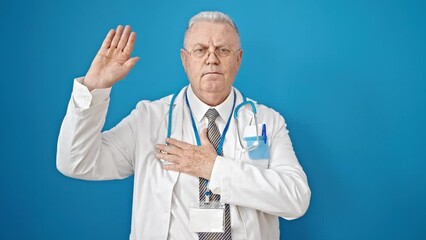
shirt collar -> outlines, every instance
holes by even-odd
[[[219,116],[216,121],[218,120],[226,124],[226,122],[231,114],[234,97],[233,91],[231,91],[227,98],[226,97],[225,101],[218,105],[214,107],[211,107],[200,100],[195,94],[192,89],[191,85],[189,85],[188,88],[187,93],[188,99],[194,119],[197,123],[199,123],[203,120],[205,116],[204,116],[208,109],[213,108],[214,108],[218,111],[219,115]]]

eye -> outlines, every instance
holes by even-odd
[[[202,48],[197,48],[193,50],[194,53],[198,53],[203,52],[206,50]]]
[[[198,47],[200,48],[195,48],[192,52],[193,55],[197,57],[201,57],[204,56],[207,50],[204,48]]]
[[[220,56],[228,56],[231,52],[231,50],[227,48],[219,48],[217,51]]]

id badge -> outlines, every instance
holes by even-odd
[[[224,218],[224,214],[225,204],[218,202],[212,202],[207,204],[202,201],[199,207],[190,208],[190,232],[224,232],[224,224],[223,226]]]
[[[258,140],[258,146],[253,150],[248,152],[249,158],[252,160],[268,160],[270,156],[269,155],[269,148],[268,146],[266,132],[263,135],[263,129],[267,129],[265,124],[258,124],[257,129],[260,133],[256,133],[256,126],[248,126],[245,128],[243,140],[244,140],[247,146],[249,146],[253,145],[256,140]]]

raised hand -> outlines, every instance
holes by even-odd
[[[133,50],[136,39],[136,32],[131,32],[131,28],[128,24],[126,27],[119,25],[116,30],[112,29],[109,31],[102,45],[94,59],[85,77],[83,84],[87,86],[90,91],[99,88],[106,88],[110,87],[117,82],[125,77],[135,65],[139,58],[140,57],[130,57]]]

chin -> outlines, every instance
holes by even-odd
[[[201,89],[206,92],[214,93],[215,92],[222,92],[225,88],[225,87],[224,83],[220,81],[216,81],[210,80],[210,81],[202,83]]]
[[[201,82],[200,82],[203,87],[208,88],[223,88],[224,84],[225,86],[225,81],[222,75],[207,75],[202,77]]]

